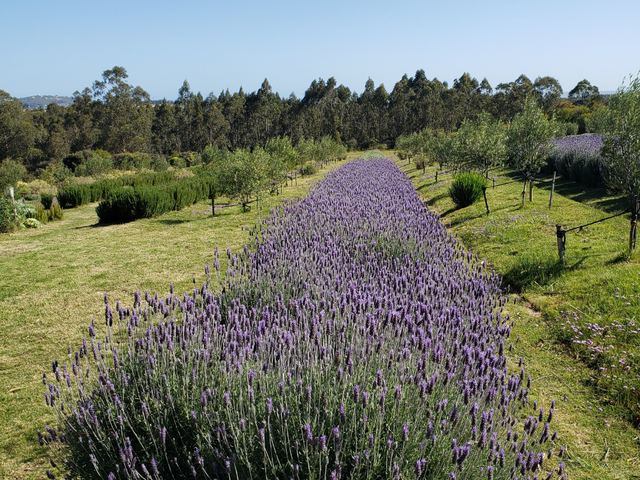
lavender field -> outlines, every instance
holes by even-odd
[[[177,478],[262,479],[387,478],[458,479],[564,478],[563,448],[558,445],[551,425],[554,404],[543,407],[528,399],[530,380],[524,371],[507,371],[510,321],[501,314],[504,301],[497,276],[487,271],[472,254],[465,252],[421,202],[410,180],[387,158],[352,162],[332,173],[302,200],[277,209],[252,231],[257,243],[237,256],[228,251],[229,267],[221,279],[222,291],[216,292],[210,279],[190,292],[162,299],[148,294],[136,294],[132,307],[106,302],[103,324],[92,323],[77,353],[70,349],[68,366],[56,361],[44,379],[47,400],[61,424],[40,432],[41,442],[48,443],[72,473],[82,473],[82,478]],[[207,274],[220,275],[220,262],[217,257]]]

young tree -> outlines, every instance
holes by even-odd
[[[554,119],[548,119],[532,97],[529,97],[526,101],[523,109],[511,122],[507,131],[506,144],[507,153],[514,166],[524,174],[525,182],[529,180],[530,186],[529,199],[532,200],[532,183],[535,176],[544,164],[552,146],[551,140],[557,136],[558,126]],[[524,189],[523,191],[523,203],[524,201]]]
[[[617,93],[610,98],[609,105],[603,127],[605,132],[601,154],[605,160],[607,168],[606,184],[614,192],[626,196],[630,203],[632,215],[629,248],[631,253],[634,249],[637,227],[637,221],[640,198],[640,79],[637,77],[630,79],[628,86],[623,85],[618,89]]]
[[[273,161],[280,162],[286,167],[286,171],[288,172],[294,169],[298,163],[298,151],[293,146],[289,137],[278,137],[268,141],[264,149]]]
[[[202,156],[202,160],[204,164],[203,170],[200,175],[205,179],[209,185],[209,197],[212,203],[212,215],[215,216],[215,199],[223,196],[234,197],[234,176],[235,172],[234,157],[228,150],[209,146],[204,149]]]
[[[456,137],[458,160],[464,169],[473,169],[479,171],[487,177],[489,169],[495,166],[505,158],[506,150],[505,144],[506,130],[501,122],[493,120],[492,116],[487,112],[481,112],[474,121],[465,119],[458,130]]]
[[[15,161],[10,158],[7,158],[0,163],[0,198],[4,195],[5,188],[13,186],[15,187],[18,181],[20,181],[26,172],[24,166],[18,162]]]

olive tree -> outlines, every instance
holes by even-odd
[[[493,120],[491,114],[482,111],[474,120],[464,119],[455,137],[457,146],[456,152],[461,170],[476,170],[487,176],[489,170],[504,160],[506,149],[505,143],[506,131],[501,122]]]
[[[629,244],[630,253],[634,250],[637,227],[637,221],[640,198],[640,80],[637,76],[630,79],[628,85],[622,85],[610,99],[604,125],[605,134],[601,154],[605,161],[606,167],[605,181],[609,189],[614,192],[623,195],[629,200],[632,214]]]
[[[532,201],[532,183],[535,176],[546,162],[549,153],[553,146],[551,142],[558,135],[559,127],[554,118],[548,119],[533,98],[529,97],[525,102],[523,110],[513,118],[507,130],[506,143],[507,154],[514,167],[523,173],[526,188],[526,181],[530,183],[529,200]],[[523,204],[525,190],[523,188]]]

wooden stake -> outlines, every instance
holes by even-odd
[[[490,213],[490,210],[488,204],[486,192],[487,187],[486,186],[482,186],[482,189],[484,198],[485,206],[487,211],[487,215],[491,214]]]
[[[553,208],[552,207],[552,202],[554,193],[556,176],[556,171],[554,171],[553,174],[552,184],[551,189],[549,203],[549,209]]]
[[[561,224],[557,224],[556,226],[557,232],[556,230],[557,240],[558,253],[560,260],[564,263],[565,259],[566,232],[562,228]]]
[[[534,180],[530,180],[529,183],[529,201],[532,202],[532,194]]]
[[[636,246],[637,228],[638,212],[640,209],[640,200],[636,200],[634,208],[631,215],[631,220],[629,242],[629,254],[631,255],[634,251]]]
[[[527,179],[525,178],[523,185],[523,189],[521,194],[522,198],[522,204],[524,207],[525,203],[525,196],[527,183]]]

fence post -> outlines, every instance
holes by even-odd
[[[525,203],[525,196],[527,183],[527,179],[525,178],[523,185],[523,189],[521,194],[522,198],[522,204],[524,207]]]
[[[486,191],[487,187],[486,186],[482,186],[483,195],[486,208],[488,216],[490,213],[490,211],[487,199]]]
[[[529,201],[532,202],[532,193],[534,180],[532,179],[530,179],[529,182]]]
[[[565,259],[566,232],[562,228],[561,224],[556,224],[556,228],[558,255],[559,255],[560,261],[564,263]]]
[[[636,200],[631,216],[631,221],[629,243],[629,254],[631,255],[635,249],[636,245],[637,227],[638,212],[640,209],[640,200]]]
[[[553,208],[552,207],[552,202],[554,193],[556,176],[556,171],[554,171],[553,174],[552,184],[551,189],[549,203],[549,209]]]
[[[438,171],[436,171],[435,176],[435,183],[439,182],[438,181]]]

